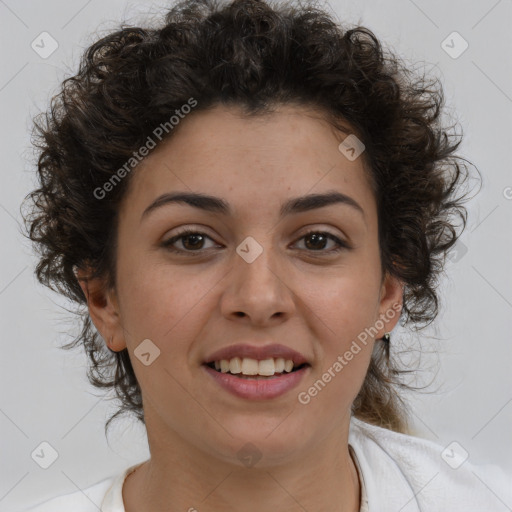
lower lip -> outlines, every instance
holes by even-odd
[[[237,377],[231,374],[219,372],[206,365],[201,365],[205,370],[221,387],[235,395],[244,399],[263,400],[275,398],[284,394],[298,385],[304,376],[309,370],[311,366],[306,366],[293,372],[279,376],[260,379],[250,379]]]

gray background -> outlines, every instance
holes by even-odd
[[[468,226],[448,265],[441,291],[443,297],[442,310],[434,326],[419,336],[397,329],[394,341],[423,350],[407,356],[422,368],[415,384],[431,384],[425,391],[411,397],[416,433],[445,447],[455,441],[468,452],[471,463],[495,463],[512,471],[512,390],[510,373],[512,349],[512,257],[512,176],[510,162],[512,96],[510,56],[511,47],[511,0],[453,1],[400,0],[332,1],[324,6],[334,12],[339,20],[366,25],[410,63],[424,62],[428,70],[443,80],[448,105],[447,114],[455,114],[466,135],[459,152],[479,168],[483,176],[483,190],[470,202]],[[63,78],[75,70],[83,48],[100,35],[124,22],[137,23],[145,11],[156,17],[165,2],[77,0],[18,1],[0,0],[1,73],[0,78],[2,182],[0,189],[0,327],[2,335],[0,423],[0,511],[17,511],[53,496],[82,489],[148,456],[144,431],[130,420],[117,422],[106,440],[102,426],[115,405],[86,382],[83,353],[58,349],[77,330],[65,300],[36,283],[32,273],[36,260],[28,243],[19,233],[21,199],[35,186],[33,156],[29,141],[31,118],[46,106]],[[30,454],[45,440],[58,451],[58,460],[46,470],[36,464]],[[45,30],[59,43],[56,51],[44,60],[30,45]],[[455,30],[470,44],[467,50],[455,59],[449,56],[441,44]],[[461,49],[461,41],[448,39],[454,53]],[[492,482],[483,483],[492,493]]]

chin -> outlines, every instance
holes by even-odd
[[[261,467],[281,465],[287,461],[291,461],[300,458],[300,449],[304,444],[304,426],[293,425],[291,418],[284,414],[277,417],[257,418],[253,415],[223,423],[224,428],[232,435],[222,435],[222,439],[215,441],[215,452],[226,462],[233,463],[233,459],[241,467]]]

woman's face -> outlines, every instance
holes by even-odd
[[[394,279],[381,280],[376,202],[364,171],[362,157],[349,158],[337,147],[346,135],[332,129],[317,113],[289,105],[267,118],[246,118],[235,108],[218,107],[208,112],[195,112],[183,120],[171,139],[153,150],[135,171],[120,210],[117,257],[117,289],[109,300],[114,312],[103,324],[97,315],[95,323],[106,339],[113,335],[115,350],[127,347],[142,392],[148,436],[158,431],[166,440],[171,436],[220,459],[243,462],[238,451],[251,442],[263,458],[260,464],[300,458],[305,450],[315,450],[327,437],[347,428],[351,405],[361,386],[369,363],[374,340],[393,328],[400,314],[391,306],[401,302],[402,288]],[[232,375],[235,393],[222,386],[217,375],[205,366],[214,352],[239,344],[259,348],[278,344],[301,353],[309,364],[299,374],[273,378],[284,382],[285,390],[279,394],[267,376],[268,394],[255,394],[255,382]],[[161,195],[179,193],[209,195],[224,204],[227,210],[199,208],[185,202],[164,202],[149,208]],[[346,199],[333,202],[305,201],[308,196],[338,193]],[[185,228],[198,234],[175,239]]]

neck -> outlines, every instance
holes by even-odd
[[[348,437],[349,417],[344,423],[343,428],[337,428],[321,441],[310,445],[307,450],[296,451],[283,462],[283,458],[273,460],[263,457],[252,467],[246,467],[242,464],[235,464],[199,449],[173,431],[164,433],[149,423],[146,415],[146,422],[151,458],[126,478],[123,488],[123,499],[126,512],[176,512],[180,511],[199,512],[237,511],[242,509],[246,512],[259,512],[266,509],[278,512],[358,512],[360,507],[360,486],[357,470],[348,450]]]

